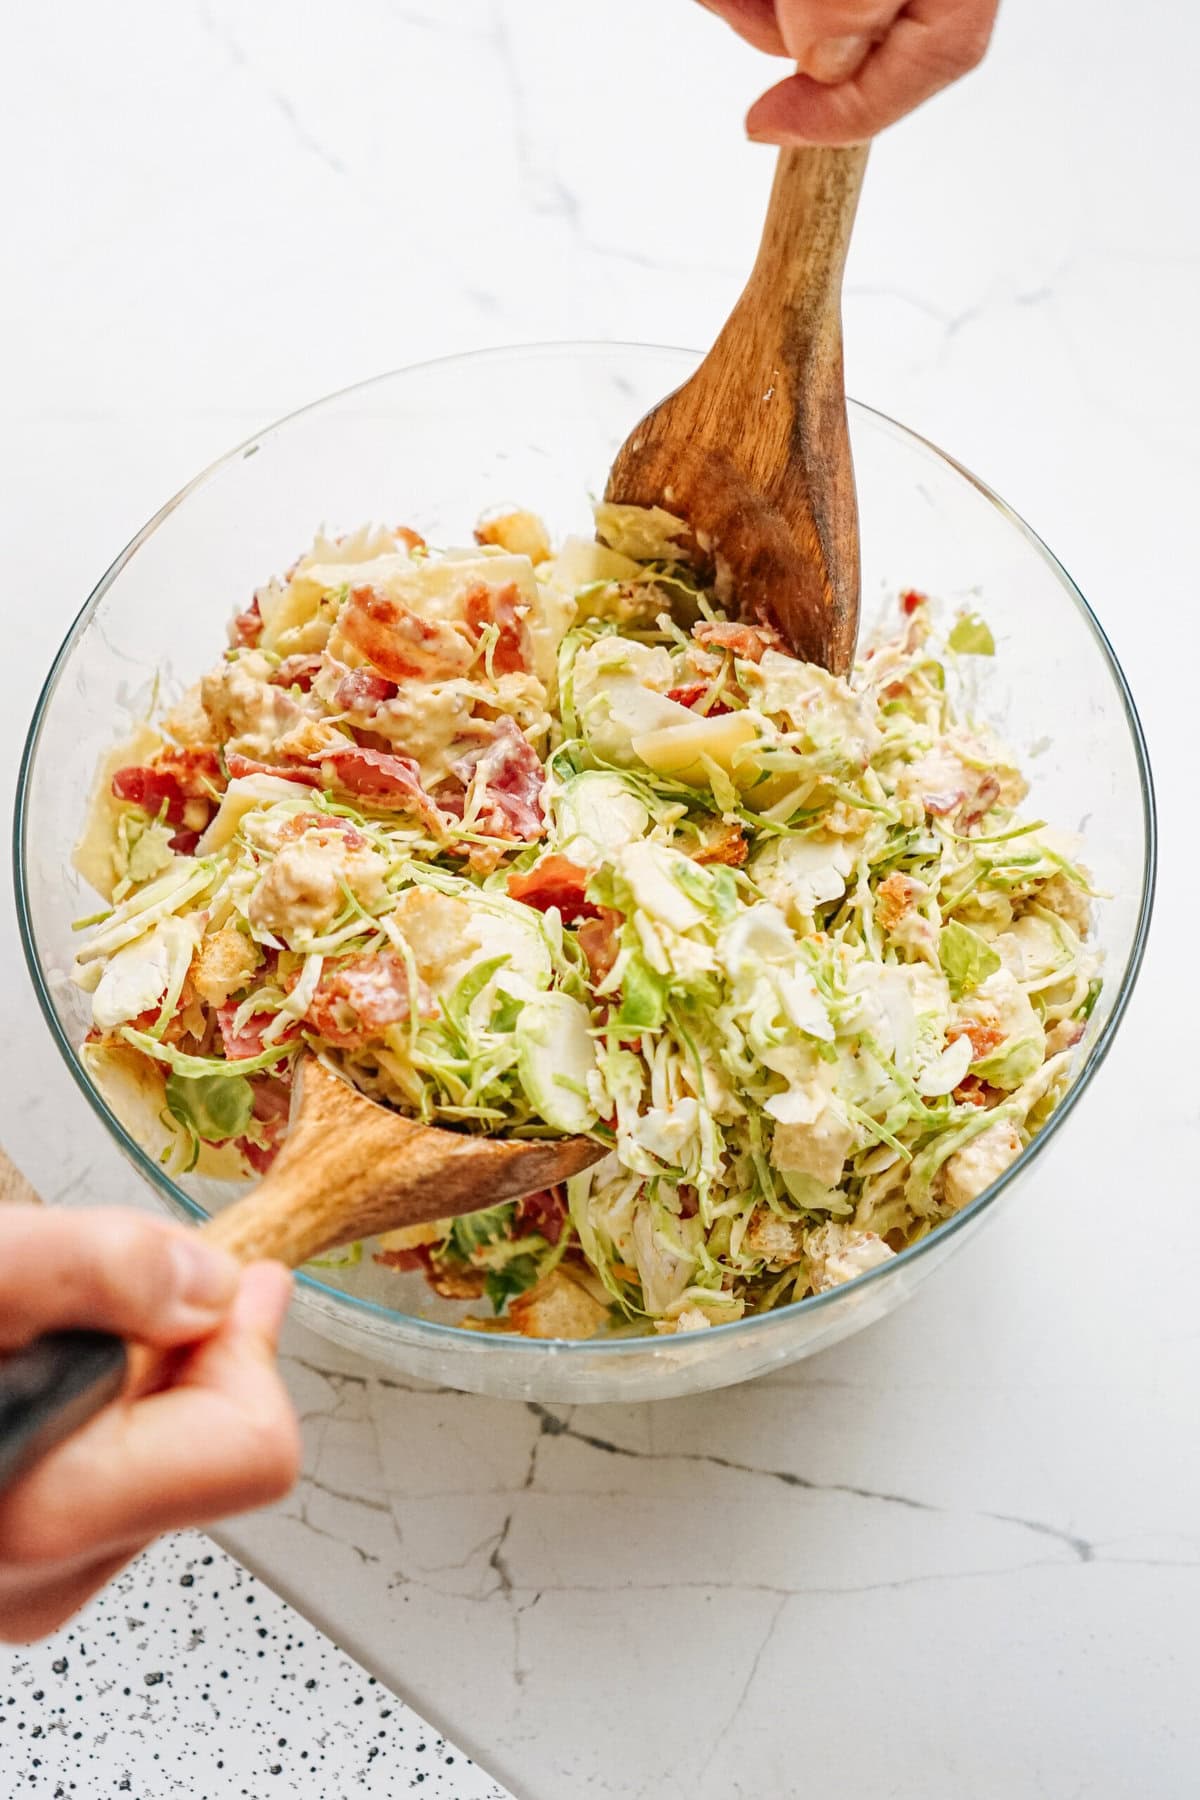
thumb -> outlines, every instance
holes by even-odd
[[[4,1208],[0,1215],[0,1351],[18,1347],[43,1331],[71,1327],[93,1327],[162,1348],[196,1340],[212,1331],[229,1308],[239,1287],[240,1269],[232,1257],[204,1241],[197,1232],[131,1209],[99,1208],[79,1211],[31,1206]]]

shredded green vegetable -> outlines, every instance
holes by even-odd
[[[679,554],[684,528],[664,514],[599,508],[600,543],[573,538],[552,554],[539,520],[516,511],[484,521],[481,550],[442,553],[378,528],[317,544],[238,621],[234,643],[140,773],[113,789],[148,799],[108,806],[115,893],[83,921],[76,976],[92,994],[97,1039],[138,1054],[191,1158],[231,1141],[262,1169],[283,1136],[294,1059],[307,1046],[333,1061],[365,1092],[420,1119],[505,1136],[593,1135],[610,1154],[558,1190],[381,1242],[386,1260],[422,1268],[446,1297],[491,1302],[479,1326],[571,1337],[609,1328],[697,1329],[814,1294],[884,1263],[1000,1176],[1061,1096],[1101,986],[1090,934],[1092,884],[1072,841],[1020,813],[1026,785],[1011,755],[964,707],[957,658],[994,655],[993,635],[980,614],[959,615],[939,652],[932,604],[908,592],[896,632],[879,638],[847,681],[791,657],[769,628],[731,620]]]

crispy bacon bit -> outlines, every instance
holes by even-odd
[[[586,958],[593,984],[599,984],[610,974],[619,954],[622,915],[611,908],[600,908],[598,917],[586,920],[578,929],[577,940]]]
[[[321,834],[327,838],[333,836],[340,838],[348,849],[362,849],[368,847],[368,839],[352,822],[335,814],[306,812],[296,814],[283,825],[278,834],[280,843],[299,838],[307,833]]]
[[[433,1269],[431,1249],[429,1245],[421,1245],[403,1249],[390,1249],[377,1251],[372,1255],[375,1263],[405,1272],[423,1271],[428,1277],[432,1277]]]
[[[995,775],[989,773],[983,776],[979,783],[974,796],[964,804],[960,822],[963,830],[967,831],[980,822],[999,797],[1001,790],[1000,782]]]
[[[952,1092],[952,1098],[959,1104],[968,1104],[981,1108],[991,1107],[1004,1097],[1002,1092],[976,1076],[968,1074],[964,1079]]]
[[[347,640],[387,679],[398,682],[410,678],[433,680],[466,673],[474,652],[464,633],[446,621],[426,618],[368,585],[352,589],[340,620],[340,629]]]
[[[174,773],[147,765],[135,765],[118,769],[112,777],[111,790],[114,797],[143,810],[155,818],[165,809],[167,822],[180,828],[184,827],[187,796]]]
[[[964,1025],[952,1026],[947,1032],[946,1037],[947,1045],[966,1035],[970,1040],[973,1052],[972,1061],[978,1061],[992,1053],[1004,1041],[1005,1033],[995,1026],[979,1022],[974,1022]]]
[[[478,637],[487,626],[498,626],[498,636],[491,654],[491,666],[497,675],[528,672],[531,661],[531,650],[527,628],[516,604],[520,596],[515,582],[495,590],[479,582],[472,585],[464,597],[464,616],[469,627]]]
[[[677,1189],[680,1208],[680,1216],[685,1219],[695,1217],[699,1210],[699,1198],[697,1189],[689,1184],[680,1184]]]
[[[230,779],[239,779],[256,774],[268,775],[318,789],[323,783],[319,772],[311,768],[285,760],[276,764],[271,764],[247,757],[237,752],[226,752],[226,765]]]
[[[316,676],[321,673],[323,662],[320,656],[297,654],[283,659],[268,677],[270,684],[285,688],[297,688],[304,692],[310,691]]]
[[[927,603],[928,597],[923,593],[914,589],[906,589],[901,592],[899,599],[901,609],[905,616],[911,617],[921,606]]]
[[[553,907],[557,907],[565,924],[572,925],[581,920],[600,918],[600,909],[585,898],[589,872],[563,855],[553,854],[543,858],[534,868],[524,873],[514,872],[509,874],[506,885],[509,896],[544,912]]]
[[[702,864],[723,864],[730,867],[740,867],[746,862],[749,852],[749,844],[742,827],[736,823],[723,824],[719,832],[703,841],[694,853],[694,860]]]
[[[411,1008],[411,997],[406,966],[396,951],[388,951],[351,957],[326,969],[305,1016],[312,1029],[337,1048],[356,1049],[368,1042],[381,1038],[389,1026],[409,1019]],[[431,998],[422,984],[416,1000],[423,1015],[431,1011]]]
[[[565,1189],[560,1185],[522,1197],[518,1202],[514,1219],[513,1234],[517,1237],[539,1234],[551,1245],[558,1245],[567,1217]]]
[[[333,701],[335,709],[347,712],[373,713],[380,705],[396,696],[399,690],[396,683],[387,679],[371,669],[363,667],[352,670],[343,677],[336,688]]]
[[[233,1063],[260,1055],[268,1047],[263,1041],[262,1033],[275,1022],[276,1014],[263,1012],[251,1015],[239,1030],[235,1024],[240,1005],[235,1001],[217,1009],[217,1018],[225,1058]],[[285,1028],[276,1043],[282,1045],[296,1035],[298,1027],[293,1024]]]
[[[757,625],[734,622],[701,621],[693,627],[692,637],[702,645],[730,651],[740,660],[759,663],[766,650],[771,649],[787,654],[787,646],[780,634],[770,625]]]
[[[246,1135],[235,1141],[243,1156],[259,1176],[266,1174],[276,1157],[286,1134],[291,1102],[291,1070],[283,1077],[264,1075],[252,1078],[253,1100],[253,1115],[260,1128],[257,1143]]]
[[[253,648],[258,645],[263,627],[263,623],[257,595],[252,600],[248,608],[234,617],[229,627],[229,637],[232,647]]]
[[[880,884],[876,898],[876,917],[884,932],[891,932],[912,909],[917,887],[911,878],[899,872],[894,872]]]
[[[432,830],[441,833],[445,823],[442,813],[421,784],[419,765],[412,759],[372,749],[352,747],[316,757],[323,772],[328,771],[330,783],[362,798],[394,801],[403,811],[415,811]]]
[[[490,742],[471,751],[453,765],[453,772],[467,787],[473,783],[482,800],[474,821],[481,833],[530,843],[544,834],[545,822],[541,803],[545,774],[538,756],[509,714],[496,719]]]
[[[185,797],[211,800],[215,791],[223,791],[225,784],[216,750],[206,746],[190,747],[170,747],[159,756],[154,766],[159,773],[173,775]]]
[[[709,693],[711,684],[706,682],[698,682],[668,689],[666,697],[686,707],[693,708]],[[704,716],[714,717],[729,713],[732,709],[719,699],[706,709]]]

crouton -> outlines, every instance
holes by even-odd
[[[474,534],[477,544],[498,546],[513,554],[526,555],[536,564],[548,559],[551,554],[551,547],[545,525],[537,515],[527,510],[515,508],[501,508],[484,515],[476,525]]]
[[[542,1339],[571,1338],[589,1338],[599,1331],[606,1319],[606,1308],[559,1267],[550,1272],[527,1291],[510,1302],[509,1315],[515,1330],[526,1337]]]
[[[256,944],[232,926],[228,926],[201,940],[190,972],[192,984],[198,996],[210,1006],[221,1007],[235,994],[247,986],[260,961],[260,953]]]

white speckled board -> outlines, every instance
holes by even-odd
[[[254,1800],[275,1795],[284,1800],[360,1800],[413,1793],[431,1800],[509,1800],[506,1791],[249,1573],[198,1533],[162,1541],[142,1556],[72,1624],[38,1645],[0,1653],[0,1793],[64,1800],[130,1795],[136,1800]]]

